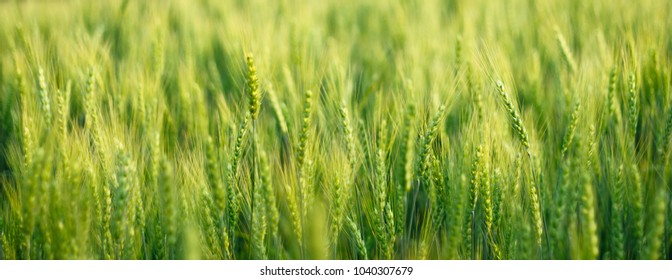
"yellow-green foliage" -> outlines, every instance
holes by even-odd
[[[568,1],[404,0],[245,1],[187,0],[141,1],[103,0],[99,1],[0,1],[0,259],[571,259],[672,259],[672,213],[670,208],[672,176],[672,21],[668,20],[672,1],[642,0],[636,6],[625,0]]]

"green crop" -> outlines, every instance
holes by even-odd
[[[428,0],[239,1],[191,0],[143,1],[0,1],[0,259],[672,259],[672,40],[671,1],[626,1]]]

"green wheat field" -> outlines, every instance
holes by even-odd
[[[672,1],[578,0],[441,1],[437,0],[229,1],[199,0],[135,1],[0,1],[0,259],[589,259],[672,259],[672,21],[668,19]]]

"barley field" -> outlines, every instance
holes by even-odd
[[[601,259],[672,259],[672,23],[669,19],[672,1],[578,0],[441,1],[437,0],[229,1],[199,0],[135,1],[1,1],[0,6],[0,259]]]

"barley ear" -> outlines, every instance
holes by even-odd
[[[638,116],[638,102],[636,78],[634,73],[631,73],[629,77],[629,101],[628,106],[629,128],[629,137],[631,137],[633,145],[636,144],[636,138],[635,140],[637,130]]]
[[[501,98],[507,112],[511,120],[513,129],[515,130],[516,134],[524,147],[529,156],[531,157],[531,153],[528,134],[524,126],[521,118],[519,113],[515,110],[513,104],[509,95],[505,90],[504,85],[501,81],[497,81],[497,86],[498,92]]]
[[[577,71],[577,66],[576,62],[573,57],[572,53],[564,37],[560,31],[556,26],[556,37],[564,58],[567,63],[569,66],[572,73],[576,73]]]
[[[575,104],[574,108],[570,116],[570,120],[569,125],[564,135],[561,150],[561,154],[563,158],[566,153],[568,148],[571,143],[574,136],[575,129],[578,122],[578,118],[580,107],[580,103],[578,100]]]
[[[39,95],[41,108],[44,114],[47,125],[51,125],[52,115],[50,101],[44,70],[40,67],[38,71]]]
[[[311,123],[312,103],[312,99],[313,93],[309,89],[305,94],[304,101],[303,120],[299,138],[298,152],[297,159],[297,164],[300,171],[304,168],[303,166],[305,162],[307,145],[310,129]]]
[[[247,93],[249,97],[249,110],[251,117],[253,121],[257,119],[259,113],[261,102],[261,94],[259,90],[259,86],[258,81],[253,55],[251,53],[246,56],[247,71],[246,82],[246,87]]]

